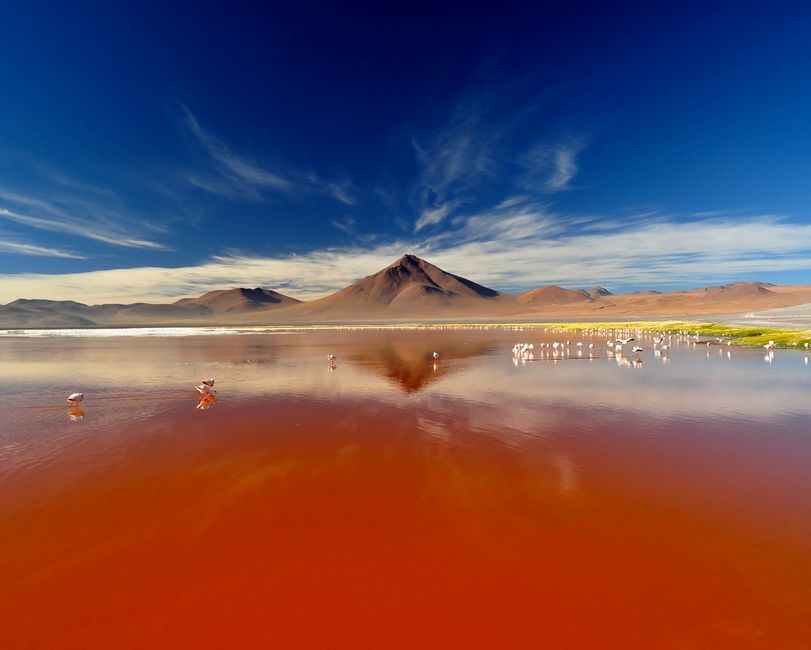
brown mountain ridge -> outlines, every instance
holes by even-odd
[[[742,282],[683,291],[663,292],[651,291],[615,294],[599,286],[584,291],[548,285],[518,295],[499,292],[444,270],[414,255],[406,254],[385,268],[325,297],[305,302],[270,289],[258,288],[215,289],[195,298],[183,298],[168,304],[141,303],[88,305],[74,301],[19,299],[0,307],[0,328],[33,328],[176,325],[301,324],[327,322],[375,322],[411,320],[437,321],[457,319],[492,321],[546,320],[572,318],[609,318],[678,317],[693,314],[720,314],[788,307],[811,302],[811,286],[782,286],[759,282]]]

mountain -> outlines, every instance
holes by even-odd
[[[693,289],[690,293],[694,293],[704,296],[711,296],[717,299],[734,300],[751,298],[770,297],[776,295],[772,290],[776,285],[758,282],[738,282],[730,284]]]
[[[11,328],[90,327],[180,324],[181,325],[229,323],[245,314],[257,312],[266,313],[275,308],[280,308],[297,304],[301,301],[271,290],[239,288],[235,289],[211,291],[197,298],[185,298],[169,304],[155,304],[145,303],[88,305],[74,301],[32,300],[21,299],[0,307],[0,327]]]
[[[729,314],[782,308],[811,302],[811,286],[782,286],[759,282],[743,282],[666,293],[655,291],[614,294],[599,286],[584,291],[548,285],[518,295],[502,293],[448,272],[413,255],[407,254],[385,268],[323,298],[304,302],[269,289],[243,288],[210,291],[196,298],[183,298],[168,304],[141,303],[89,305],[73,301],[19,299],[0,307],[0,328],[46,328],[196,325],[301,324],[327,322],[418,320],[518,321],[569,318],[608,318],[635,319],[650,316],[680,318],[695,314]]]
[[[326,297],[285,310],[285,317],[307,318],[311,317],[336,318],[383,318],[408,315],[414,316],[489,311],[501,294],[462,277],[451,274],[413,255],[406,254],[389,266],[346,287]]]
[[[607,297],[613,295],[613,293],[607,289],[603,287],[599,286],[595,286],[583,291],[588,295],[593,298]]]
[[[252,289],[242,288],[236,288],[227,290],[214,290],[195,298],[185,298],[178,300],[173,304],[184,308],[193,307],[206,307],[214,313],[241,313],[271,307],[282,307],[301,303],[301,301],[272,290],[257,288]]]
[[[547,286],[526,292],[517,296],[517,301],[522,304],[529,305],[542,305],[546,304],[557,305],[566,305],[574,303],[593,302],[594,299],[587,291],[566,289],[555,285],[547,285]]]

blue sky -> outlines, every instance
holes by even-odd
[[[370,3],[280,2],[257,8],[251,3],[144,3],[123,10],[117,3],[5,2],[0,7],[0,303],[23,297],[71,298],[87,302],[171,299],[227,286],[268,286],[305,298],[321,295],[375,271],[407,251],[500,290],[524,290],[547,284],[670,289],[748,279],[811,284],[811,10],[799,2],[766,8],[755,3],[683,3],[679,5],[590,7],[587,3],[413,4],[395,11]]]

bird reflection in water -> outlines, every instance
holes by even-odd
[[[623,367],[631,367],[631,363],[630,360],[629,360],[624,357],[620,355],[615,355],[615,359],[618,366]]]
[[[216,394],[213,392],[207,394],[201,395],[198,403],[195,408],[201,410],[207,410],[217,402]]]
[[[69,421],[73,422],[77,422],[83,420],[85,413],[83,409],[77,405],[71,405],[68,410],[68,415]]]

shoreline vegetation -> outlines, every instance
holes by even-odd
[[[776,347],[805,349],[806,344],[811,345],[811,330],[794,328],[750,327],[729,326],[716,323],[702,323],[687,321],[630,321],[624,322],[576,323],[549,323],[544,326],[550,329],[559,329],[563,331],[624,330],[639,330],[658,333],[684,333],[706,338],[722,339],[737,345],[752,347],[762,347],[773,341]]]
[[[525,328],[564,332],[616,332],[643,331],[651,333],[687,334],[726,343],[749,347],[762,347],[773,342],[774,346],[779,348],[807,350],[806,344],[811,347],[811,330],[798,328],[746,327],[683,320],[663,321],[638,321],[573,322],[499,322],[481,321],[459,322],[364,322],[324,323],[285,325],[265,325],[157,326],[66,328],[6,328],[1,331],[8,337],[29,332],[53,332],[55,336],[67,335],[71,332],[81,332],[86,336],[93,336],[92,332],[105,332],[141,330],[154,331],[154,335],[160,335],[163,330],[198,330],[202,333],[243,333],[354,330],[387,330],[492,329],[519,330]]]

